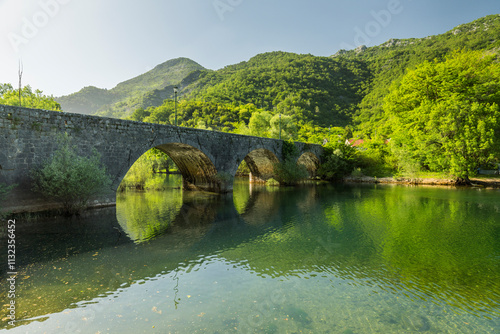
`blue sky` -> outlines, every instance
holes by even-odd
[[[260,53],[270,51],[284,51],[325,56],[335,54],[339,49],[355,47],[360,44],[379,45],[392,38],[424,37],[443,33],[459,25],[490,14],[500,14],[500,0],[316,0],[307,1],[285,0],[176,0],[0,0],[0,82],[8,82],[17,85],[18,61],[22,59],[24,69],[23,82],[54,96],[70,94],[90,85],[110,89],[120,82],[138,75],[167,60],[179,57],[189,57],[207,68],[216,69],[246,60]]]

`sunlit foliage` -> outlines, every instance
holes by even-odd
[[[29,85],[22,88],[20,96],[19,95],[19,90],[14,88],[9,84],[0,84],[0,104],[14,106],[20,106],[30,108],[60,111],[62,107],[56,102],[52,96],[48,96],[44,95],[42,91],[37,89],[34,92]]]
[[[393,150],[403,159],[409,159],[422,168],[432,171],[447,171],[459,178],[468,179],[478,167],[496,160],[499,156],[500,112],[500,66],[495,55],[491,55],[478,51],[457,51],[446,57],[445,61],[426,62],[406,74],[400,84],[394,86],[385,101],[384,109],[388,115],[390,124]]]

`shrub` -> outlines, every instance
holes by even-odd
[[[34,185],[33,190],[47,197],[58,202],[62,203],[64,212],[69,215],[82,213],[80,212],[87,208],[90,200],[94,197],[100,194],[111,184],[111,180],[106,173],[105,168],[100,166],[100,156],[98,152],[94,150],[91,157],[81,157],[76,153],[69,137],[66,135],[59,140],[60,148],[53,155],[50,160],[46,161],[40,168],[32,171],[32,178]]]
[[[361,168],[357,167],[359,168],[356,168],[352,171],[351,176],[356,177],[363,177],[364,175],[364,174],[361,169]]]
[[[309,174],[305,166],[297,164],[293,158],[287,158],[284,162],[280,162],[273,165],[275,177],[280,184],[287,185],[291,185],[296,184],[300,181],[307,178]]]
[[[323,160],[324,162],[318,170],[318,174],[322,179],[331,180],[340,179],[349,174],[355,167],[357,156],[356,149],[343,143],[334,143],[325,146]]]
[[[278,186],[281,184],[278,181],[273,178],[271,178],[266,181],[266,186]]]
[[[390,145],[380,138],[378,139],[365,139],[358,152],[356,166],[361,167],[365,175],[380,177],[392,175],[396,168],[395,157],[391,154]]]

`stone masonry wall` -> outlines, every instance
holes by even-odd
[[[252,151],[262,148],[272,153],[281,160],[282,141],[272,139],[231,134],[219,132],[124,120],[0,105],[0,182],[17,185],[3,206],[12,211],[31,211],[56,207],[57,203],[52,203],[31,191],[30,170],[39,166],[50,157],[58,147],[57,138],[67,132],[80,155],[89,156],[95,148],[101,155],[101,159],[113,181],[108,193],[96,199],[95,205],[114,204],[116,196],[116,189],[131,166],[139,157],[151,148],[158,147],[176,158],[184,178],[189,180],[202,189],[211,190],[211,174],[207,171],[226,172],[234,175],[241,161]],[[301,152],[309,151],[320,157],[322,150],[322,146],[299,143],[295,143]]]

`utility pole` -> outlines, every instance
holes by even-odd
[[[23,67],[22,62],[23,61],[19,60],[18,74],[19,80],[19,106],[22,107],[21,93],[22,91],[22,83]]]
[[[178,88],[176,85],[174,88],[174,104],[175,120],[175,126],[177,126],[177,96]]]

